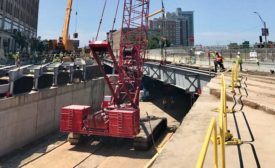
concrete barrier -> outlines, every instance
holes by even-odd
[[[91,105],[94,110],[98,110],[103,99],[106,86],[103,78],[99,78],[90,81],[72,85],[68,85],[56,88],[45,89],[38,92],[34,92],[0,100],[0,157],[10,152],[34,141],[50,133],[59,129],[60,110],[64,106],[72,104],[87,105]]]

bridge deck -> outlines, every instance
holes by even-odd
[[[252,75],[246,75],[248,78],[248,90],[249,96],[243,98],[244,107],[242,111],[228,115],[229,128],[235,137],[241,138],[244,142],[244,144],[240,146],[226,146],[226,167],[271,167],[275,165],[274,156],[275,158],[275,141],[273,140],[275,137],[275,107],[274,103],[275,99],[275,87],[274,85],[275,77],[260,76]],[[219,77],[216,77],[204,88],[203,93],[183,121],[182,124],[166,147],[156,161],[153,167],[187,167],[185,168],[195,167],[207,129],[210,123],[211,117],[215,116],[218,120],[218,113],[213,110],[219,106]],[[204,167],[213,167],[213,152],[210,144]],[[232,107],[233,103],[229,101],[227,106]],[[228,84],[231,77],[227,76],[226,79]],[[241,109],[240,104],[235,109]],[[232,95],[228,89],[228,95]]]

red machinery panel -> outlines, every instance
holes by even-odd
[[[70,132],[90,135],[118,137],[123,138],[134,138],[140,131],[140,123],[139,96],[142,78],[143,76],[143,65],[148,43],[148,21],[150,0],[124,0],[124,5],[122,22],[119,55],[118,60],[115,56],[113,50],[109,41],[92,41],[89,45],[91,52],[101,71],[111,93],[111,96],[106,96],[102,104],[100,111],[92,114],[90,108],[86,106],[69,106],[62,109],[61,118],[61,132]],[[118,81],[114,82],[111,80],[110,76],[106,74],[102,60],[104,56],[111,58],[113,64],[118,76]]]
[[[102,134],[103,131],[104,135],[108,132],[108,115],[102,111],[100,111],[88,116],[87,120],[84,121],[85,125],[85,130],[93,134],[96,133],[96,134],[94,135]]]
[[[63,132],[69,132],[82,133],[83,131],[83,120],[85,120],[87,118],[88,114],[91,114],[91,108],[90,106],[74,105],[69,105],[71,106],[63,107],[61,111],[60,127],[60,131]]]
[[[107,109],[107,112],[109,116],[109,132],[110,136],[117,137],[132,138],[136,136],[139,132],[140,131],[139,124],[139,111],[138,109],[130,108],[117,108],[119,109],[115,109],[108,111]]]

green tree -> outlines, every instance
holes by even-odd
[[[240,45],[239,47],[238,43],[230,43],[228,46],[229,49],[240,49]]]
[[[34,52],[36,51],[41,52],[45,51],[46,48],[43,41],[40,40],[40,38],[32,38],[30,41],[31,47],[31,51]]]
[[[23,35],[22,34],[20,31],[16,31],[12,36],[14,39],[17,45],[18,44],[20,48],[20,51],[24,51],[23,50],[27,45],[27,38]]]
[[[244,41],[242,44],[242,48],[247,49],[250,47],[250,42],[248,41]]]
[[[171,42],[167,39],[161,36],[161,33],[157,32],[158,33],[154,32],[151,32],[150,34],[149,32],[148,48],[151,49],[161,48],[165,47],[169,47],[171,46]]]
[[[149,49],[152,49],[159,48],[159,38],[155,37],[150,37],[149,40],[149,44],[148,45]]]

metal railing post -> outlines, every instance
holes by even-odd
[[[233,64],[231,70],[232,71],[231,74],[231,92],[234,93],[235,91],[235,81],[234,83],[235,79],[235,68]]]
[[[225,133],[227,132],[227,128],[225,127],[226,123],[225,125],[224,107],[225,103],[224,102],[224,86],[223,84],[224,80],[224,76],[222,73],[221,78],[221,82],[222,82],[221,86],[221,90],[220,97],[221,95],[220,106],[220,113],[219,118],[220,140],[221,159],[221,166],[224,168],[225,166]]]
[[[214,140],[213,144],[214,150],[214,168],[218,168],[218,149],[217,145],[218,147],[217,136],[217,128],[216,119],[213,126],[214,127],[213,129],[213,133],[212,135]]]
[[[221,77],[221,90],[220,97],[221,95],[220,106],[220,122],[222,122],[222,130],[224,132],[220,132],[221,139],[225,144],[232,145],[242,144],[242,141],[240,139],[236,138],[235,139],[228,128],[227,115],[228,111],[229,112],[227,107],[226,92],[226,86],[224,76],[224,74],[222,74]]]
[[[214,150],[214,168],[218,168],[218,152],[217,145],[218,147],[217,138],[217,126],[215,117],[214,116],[211,120],[210,125],[209,125],[207,133],[205,138],[204,141],[199,157],[198,162],[197,160],[196,168],[202,168],[204,164],[205,159],[211,137],[212,137],[214,138],[213,142]]]

